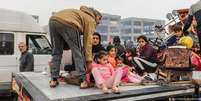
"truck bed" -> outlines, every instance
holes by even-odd
[[[79,86],[72,85],[61,83],[58,87],[54,88],[49,88],[49,83],[50,77],[47,76],[40,73],[29,72],[25,72],[23,73],[19,73],[15,75],[15,79],[18,85],[22,85],[27,91],[34,100],[35,101],[88,101],[97,100],[101,101],[106,100],[122,100],[127,101],[132,99],[135,100],[157,99],[158,99],[166,97],[172,97],[182,95],[192,95],[194,90],[193,89],[193,88],[188,85],[181,84],[172,86],[162,86],[154,84],[155,85],[148,85],[128,86],[120,86],[121,94],[103,94],[100,90],[96,88],[80,89]]]

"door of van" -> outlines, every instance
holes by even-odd
[[[49,69],[48,65],[48,61],[50,61],[51,57],[51,52],[52,50],[49,42],[46,37],[47,36],[41,35],[37,34],[39,35],[28,34],[27,36],[26,34],[26,44],[27,42],[29,52],[31,52],[34,56],[34,71],[45,71]]]
[[[14,50],[15,46],[14,48],[15,42],[14,33],[4,33],[0,32],[0,83],[5,82],[11,82],[11,74],[12,72],[16,72],[17,70],[17,60],[16,62],[17,57]]]

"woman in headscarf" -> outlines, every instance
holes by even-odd
[[[149,45],[149,42],[146,36],[142,35],[137,38],[138,46],[137,51],[137,55],[138,56],[134,57],[134,61],[137,65],[137,68],[141,69],[140,74],[144,74],[142,73],[145,72],[151,73],[155,72],[157,65],[156,61],[157,63],[156,51],[150,43]]]
[[[101,41],[101,35],[97,32],[96,31],[93,35],[92,49],[93,56],[98,53],[98,52],[102,50],[105,51],[105,48],[102,46]]]

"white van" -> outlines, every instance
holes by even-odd
[[[20,54],[21,54],[18,48],[19,41],[20,42],[25,42],[28,46],[28,50],[30,53],[31,51],[34,56],[34,70],[37,71],[42,71],[45,69],[43,68],[48,68],[48,61],[50,60],[51,56],[51,47],[49,42],[47,39],[46,34],[40,26],[36,22],[32,16],[24,13],[22,12],[15,11],[4,9],[0,9],[0,86],[2,82],[6,83],[5,82],[9,83],[11,80],[11,73],[14,72],[19,72],[19,62]],[[1,90],[1,86],[0,87]]]

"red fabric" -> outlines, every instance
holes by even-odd
[[[122,67],[123,74],[121,80],[123,82],[127,82],[125,83],[129,82],[128,75],[128,71],[129,71],[127,67]]]
[[[86,76],[86,80],[87,82],[91,82],[90,79],[90,73],[87,73]]]
[[[191,62],[194,66],[195,64],[195,71],[201,71],[201,63],[198,57],[194,56],[192,56],[191,58]]]

